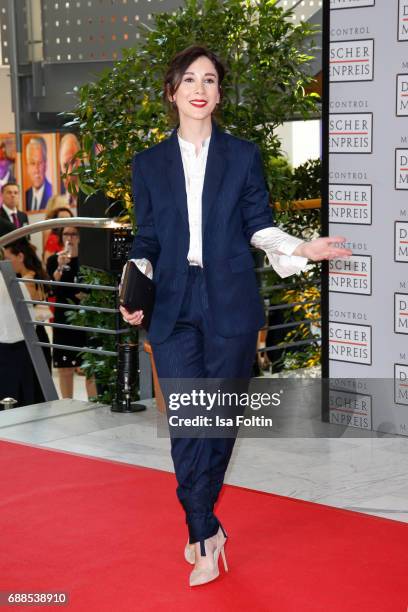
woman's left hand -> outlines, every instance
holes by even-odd
[[[302,256],[307,258],[312,261],[317,261],[334,259],[339,258],[348,258],[353,254],[351,249],[336,246],[334,246],[345,242],[347,238],[340,236],[335,236],[331,237],[320,237],[316,239],[299,244],[293,253],[293,255]]]

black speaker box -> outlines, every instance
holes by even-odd
[[[81,265],[109,272],[121,272],[132,244],[133,238],[131,230],[123,228],[79,228],[80,235],[79,260]],[[115,202],[100,191],[88,197],[80,191],[78,198],[78,217],[105,218],[115,215]]]

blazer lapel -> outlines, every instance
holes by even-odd
[[[167,142],[167,161],[166,170],[173,198],[181,213],[182,217],[188,226],[188,219],[187,196],[186,192],[184,171],[180,148],[177,135],[177,128],[175,128],[172,133]]]
[[[219,129],[214,121],[212,121],[212,132],[210,140],[205,172],[202,199],[202,235],[204,235],[205,228],[212,208],[216,202],[223,177],[225,173],[226,167],[225,145],[223,139],[223,134]]]
[[[210,140],[205,172],[202,197],[202,230],[203,234],[212,207],[217,199],[217,197],[226,168],[225,145],[223,139],[223,134],[213,120],[212,123],[212,131]],[[181,213],[183,219],[188,224],[188,213],[184,171],[180,148],[177,135],[177,128],[175,128],[167,141],[167,159],[166,170],[173,198]]]

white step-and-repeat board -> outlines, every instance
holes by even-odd
[[[339,415],[351,414],[357,426],[408,435],[408,0],[330,0],[329,203],[329,232],[346,236],[354,255],[348,260],[336,260],[329,263],[329,379],[345,378],[357,379],[361,387],[359,396],[349,403],[346,389],[331,409],[334,422]],[[364,379],[384,379],[384,394],[381,399],[373,396]]]

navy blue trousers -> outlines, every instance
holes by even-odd
[[[230,338],[219,336],[215,331],[208,304],[208,297],[203,269],[197,266],[190,266],[185,294],[179,316],[172,334],[161,344],[152,343],[152,349],[159,378],[187,379],[194,378],[237,379],[250,379],[256,349],[257,331]],[[223,484],[225,474],[236,438],[183,438],[171,437],[171,451],[177,482],[177,496],[185,511],[190,543],[201,542],[201,554],[205,555],[204,540],[217,533],[220,523],[214,513],[214,507]]]

